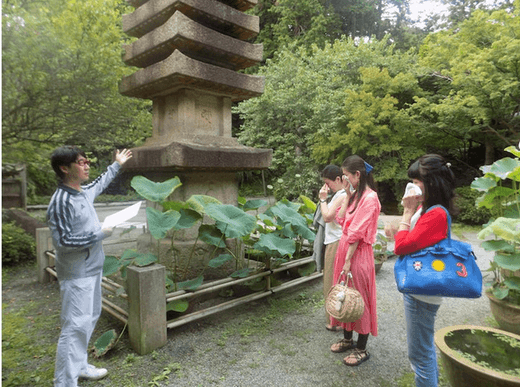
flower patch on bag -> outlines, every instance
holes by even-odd
[[[420,261],[414,261],[413,264],[413,266],[416,271],[420,271],[422,268],[422,262]]]

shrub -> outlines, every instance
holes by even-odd
[[[289,172],[284,175],[273,182],[271,186],[267,186],[268,189],[273,188],[273,193],[276,199],[277,200],[286,199],[293,201],[299,199],[300,194],[313,199],[317,194],[317,192],[323,183],[320,182],[319,172],[316,170],[311,170],[309,171],[303,171],[300,173]]]
[[[24,230],[12,223],[2,223],[2,264],[14,264],[28,261],[32,261],[36,259],[36,243],[34,238]]]
[[[454,218],[456,222],[472,225],[481,225],[487,223],[492,215],[489,210],[485,208],[478,208],[476,204],[476,199],[480,196],[479,192],[473,190],[468,186],[462,187],[456,189],[457,196],[455,200],[455,203],[459,210],[459,214]]]

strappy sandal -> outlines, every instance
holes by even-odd
[[[327,326],[326,324],[326,329],[330,331],[340,331],[344,329],[340,326],[333,326],[329,324]]]
[[[361,350],[357,348],[355,348],[352,353],[345,358],[343,359],[343,363],[348,366],[357,366],[359,365],[370,358],[370,354],[365,350]],[[354,360],[353,362],[349,362],[346,360]]]
[[[357,345],[353,340],[354,339],[346,339],[344,338],[335,343],[331,346],[331,351],[335,353],[339,353],[347,351],[351,349],[355,349]]]

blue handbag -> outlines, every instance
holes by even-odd
[[[394,267],[394,274],[399,292],[423,295],[469,298],[479,298],[482,293],[482,274],[477,264],[475,255],[470,244],[456,240],[451,238],[451,218],[449,213],[443,206],[437,205],[429,208],[427,212],[438,207],[442,208],[447,214],[448,232],[446,238],[436,244],[410,254],[400,256],[397,260]]]

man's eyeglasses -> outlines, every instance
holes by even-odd
[[[81,160],[76,161],[74,162],[81,166],[82,166],[82,167],[86,165],[90,166],[91,165],[91,161],[87,159],[83,159]]]

